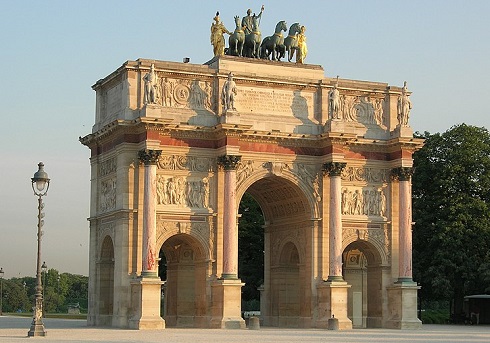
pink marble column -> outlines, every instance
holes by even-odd
[[[223,235],[223,266],[222,279],[238,279],[238,235],[237,229],[236,187],[236,168],[242,156],[224,155],[219,158],[218,163],[223,168],[225,173],[224,182],[224,212],[223,216],[224,220]]]
[[[343,281],[342,270],[342,224],[341,201],[341,173],[347,163],[334,162],[324,163],[323,168],[324,172],[328,174],[330,178],[329,224],[329,272],[328,281]]]
[[[143,247],[142,270],[141,277],[158,277],[158,264],[157,262],[158,254],[156,246],[156,201],[157,197],[156,192],[156,174],[157,168],[156,164],[161,153],[161,151],[155,150],[143,150],[138,152],[140,161],[144,163],[144,191],[143,214]]]
[[[413,172],[412,168],[401,167],[394,170],[394,175],[399,179],[399,277],[398,282],[413,282],[412,277],[412,212],[411,189],[411,176]]]

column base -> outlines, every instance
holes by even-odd
[[[421,288],[417,284],[410,279],[410,281],[399,280],[392,286],[387,288],[388,296],[388,308],[389,318],[384,327],[395,329],[420,329],[422,326],[422,322],[417,317],[417,291]]]
[[[342,330],[347,330],[352,329],[352,321],[347,317],[348,295],[348,290],[351,286],[345,281],[326,281],[318,286],[318,298],[319,296],[318,305],[318,319],[316,323],[316,327],[321,328],[328,328],[329,323],[329,319],[336,318],[336,322],[335,329]],[[336,325],[338,320],[338,326]]]
[[[165,320],[160,315],[161,293],[161,286],[163,283],[159,278],[151,277],[142,277],[131,281],[131,303],[133,311],[133,314],[128,323],[130,329],[145,330],[159,330],[165,328]]]
[[[211,285],[212,291],[212,309],[211,307],[212,317],[210,323],[210,328],[231,329],[246,329],[246,324],[244,320],[241,316],[241,289],[244,284],[240,279],[221,279],[216,281]]]

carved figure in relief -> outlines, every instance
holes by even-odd
[[[402,90],[402,94],[398,99],[397,109],[398,111],[398,119],[399,125],[404,126],[408,126],[409,117],[410,111],[412,107],[412,104],[407,93],[408,92],[407,87],[407,83],[405,80],[404,85],[404,86]]]
[[[203,90],[200,85],[198,80],[194,80],[191,84],[190,91],[189,104],[190,102],[191,107],[199,109],[204,108],[205,102],[205,94]]]
[[[342,115],[341,119],[342,119],[348,122],[356,122],[358,113],[356,107],[360,102],[358,97],[350,96],[343,95],[342,97],[341,95],[341,105]]]
[[[209,179],[206,177],[204,177],[201,183],[201,188],[200,193],[202,197],[202,205],[204,208],[208,208],[209,206],[209,196],[210,192],[209,187]]]
[[[219,11],[214,18],[214,22],[211,26],[211,43],[213,46],[213,50],[214,56],[220,56],[224,55],[225,50],[225,46],[224,33],[231,34],[220,20],[219,15]]]
[[[358,189],[352,190],[347,188],[343,188],[341,194],[341,211],[343,215],[351,215],[386,216],[386,197],[382,188],[376,190],[375,188],[362,190]]]
[[[341,107],[340,100],[340,94],[338,88],[338,77],[337,75],[337,80],[335,84],[333,89],[329,92],[329,103],[330,115],[332,119],[342,119]]]
[[[174,86],[173,82],[168,81],[168,80],[169,79],[165,78],[162,83],[163,104],[163,106],[171,107],[172,106],[172,102],[173,86]]]
[[[157,203],[160,204],[166,204],[168,203],[167,196],[167,181],[165,177],[161,176],[159,176],[157,180]]]
[[[177,204],[177,200],[176,185],[174,181],[174,179],[170,178],[168,181],[167,187],[168,193],[168,203],[171,204]]]
[[[374,116],[375,122],[379,125],[383,125],[383,106],[384,100],[382,99],[376,99],[374,102]]]
[[[233,79],[233,75],[230,71],[228,78],[225,82],[222,89],[221,99],[223,107],[223,111],[225,112],[231,110],[237,110],[234,106],[235,95],[237,94],[236,84],[234,80]]]
[[[239,167],[237,171],[237,184],[240,184],[252,174],[253,170],[253,161],[249,160],[250,161],[240,163]]]
[[[143,78],[145,84],[144,93],[144,103],[147,104],[153,104],[157,103],[158,95],[158,88],[159,86],[158,77],[156,73],[154,68],[154,64],[152,64],[150,70]]]
[[[296,58],[296,63],[304,63],[304,61],[307,55],[308,50],[307,48],[306,37],[305,33],[306,29],[305,26],[301,26],[301,31],[298,35],[298,52]]]

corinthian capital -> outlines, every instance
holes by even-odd
[[[324,172],[330,176],[340,176],[342,172],[342,170],[346,167],[346,163],[340,162],[328,162],[323,164],[322,169]]]
[[[149,165],[156,164],[161,154],[161,150],[155,150],[143,149],[145,150],[140,150],[138,153],[138,157],[141,162],[146,165]]]
[[[240,162],[241,158],[241,156],[235,155],[223,155],[218,157],[218,166],[219,166],[225,170],[236,170],[239,162]]]
[[[410,181],[414,171],[414,168],[410,167],[399,167],[392,169],[392,170],[391,174],[393,179],[401,181]]]

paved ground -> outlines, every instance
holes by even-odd
[[[26,338],[30,327],[31,319],[18,317],[2,316],[0,320],[0,342],[7,342],[12,343],[33,340],[45,343],[58,342],[90,342],[119,343],[133,342],[154,343],[189,343],[206,342],[219,343],[248,342],[252,343],[291,342],[333,342],[337,343],[348,342],[374,342],[378,343],[393,342],[399,343],[410,342],[442,342],[446,343],[475,342],[490,342],[490,326],[459,326],[437,325],[423,325],[422,329],[414,331],[402,330],[371,329],[340,331],[334,331],[314,329],[301,330],[293,329],[262,328],[258,330],[177,329],[169,328],[164,330],[152,331],[121,330],[117,329],[87,327],[84,320],[45,319],[44,321],[47,332],[47,337]]]

